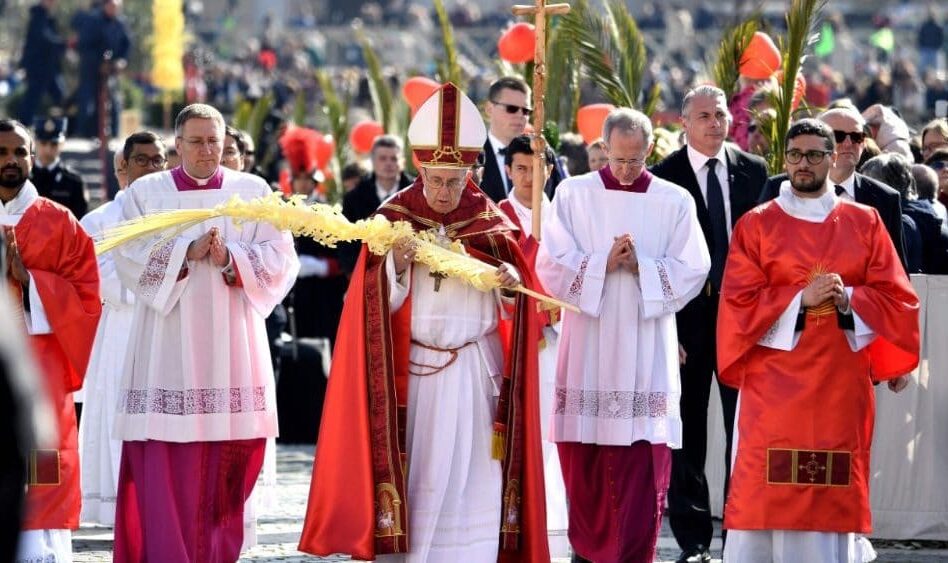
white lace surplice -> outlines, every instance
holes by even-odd
[[[229,219],[219,218],[199,224],[164,242],[151,237],[122,246],[113,253],[122,282],[137,295],[116,423],[116,435],[123,440],[159,440],[175,442],[234,440],[277,436],[277,427],[274,382],[264,320],[291,288],[299,266],[290,235],[263,223],[247,223],[238,228]],[[127,190],[123,206],[123,219],[131,219],[160,210],[210,208],[237,195],[246,200],[270,194],[270,188],[258,178],[225,169],[222,188],[179,192],[169,171],[141,177]],[[242,287],[228,287],[223,281],[221,270],[207,259],[187,264],[187,274],[179,279],[188,244],[214,227],[218,228],[242,280]]]
[[[606,189],[597,172],[568,179],[558,187],[549,220],[542,225],[542,240],[537,261],[537,273],[546,288],[557,297],[580,307],[582,314],[565,311],[559,349],[554,410],[554,439],[559,442],[578,442],[605,445],[628,445],[640,439],[677,448],[681,446],[680,389],[675,314],[702,289],[711,263],[691,196],[683,188],[654,177],[645,194]],[[615,237],[628,233],[633,236],[639,263],[639,276],[624,269],[606,275],[607,258]]]

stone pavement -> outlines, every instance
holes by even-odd
[[[278,445],[278,483],[276,509],[259,517],[257,527],[258,545],[242,554],[240,562],[294,562],[345,561],[348,557],[318,558],[305,555],[296,550],[302,527],[302,522],[308,495],[313,459],[313,446]],[[112,529],[103,527],[84,526],[73,536],[74,559],[76,563],[111,561]],[[898,549],[890,542],[875,542],[879,555],[878,562],[931,563],[948,561],[948,547],[927,542],[919,549]],[[665,522],[659,542],[659,561],[671,563],[677,557],[679,550]],[[720,540],[718,531],[711,550],[716,557],[720,557]],[[554,559],[554,563],[568,563],[568,558]],[[720,559],[715,558],[714,563],[720,563]]]

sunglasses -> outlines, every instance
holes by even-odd
[[[503,107],[507,114],[514,114],[519,111],[523,113],[527,117],[531,116],[533,110],[529,108],[523,107],[517,105],[509,104],[498,102],[491,100],[491,103]]]
[[[846,132],[837,130],[833,130],[834,135],[836,143],[843,143],[847,136],[848,136],[854,144],[858,144],[863,142],[865,138],[865,134],[862,132]]]

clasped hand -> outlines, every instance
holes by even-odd
[[[217,227],[213,227],[206,233],[189,244],[187,255],[188,261],[199,261],[209,256],[212,264],[220,268],[226,267],[230,259],[229,252],[225,245]]]
[[[10,265],[9,273],[14,280],[25,286],[29,284],[29,274],[23,263],[18,248],[14,228],[9,226],[4,226],[4,236],[6,244],[6,255]]]
[[[846,311],[849,307],[849,298],[842,280],[838,273],[828,273],[820,275],[815,278],[804,288],[802,298],[802,305],[807,308],[819,306],[830,299],[839,311]]]
[[[623,267],[634,274],[638,274],[638,263],[634,240],[632,235],[627,233],[614,238],[614,242],[607,259],[606,272],[611,273]]]

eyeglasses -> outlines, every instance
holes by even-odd
[[[842,143],[848,136],[851,140],[853,144],[858,144],[863,142],[865,138],[865,133],[853,131],[854,132],[848,132],[837,130],[833,130],[834,135],[836,143]]]
[[[832,151],[823,151],[815,150],[804,152],[794,149],[785,152],[786,161],[791,164],[799,164],[805,156],[808,163],[814,165],[820,164],[828,154],[832,154]]]
[[[432,188],[440,190],[446,187],[450,190],[458,190],[462,185],[463,178],[456,178],[445,181],[442,177],[429,177],[426,172],[425,177],[425,184]]]
[[[519,111],[523,113],[523,115],[528,117],[532,115],[533,110],[529,108],[516,105],[499,102],[492,100],[491,99],[491,103],[503,107],[506,113],[513,114],[517,113]]]
[[[645,163],[645,159],[627,159],[609,158],[608,161],[611,167],[615,168],[632,167],[642,167]]]
[[[938,171],[948,167],[948,161],[940,160],[941,161],[936,161],[929,164],[928,166],[934,170]]]
[[[131,160],[137,165],[141,167],[145,167],[150,165],[155,168],[163,168],[167,162],[166,158],[160,155],[157,155],[152,157],[142,154],[131,157]]]

